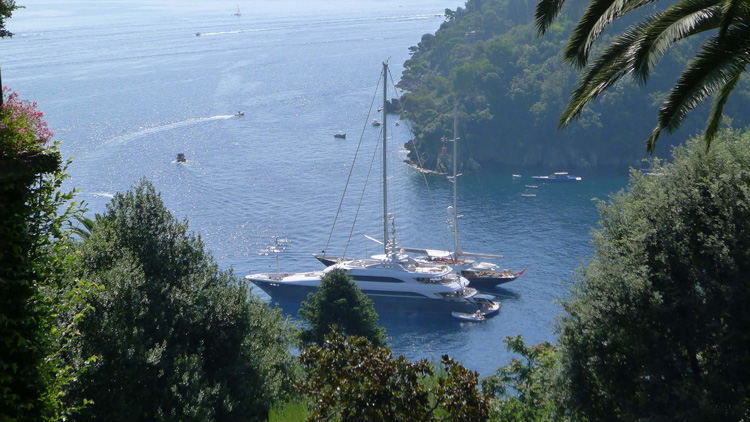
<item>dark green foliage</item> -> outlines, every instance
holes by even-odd
[[[591,420],[656,420],[673,421],[741,420],[750,416],[750,315],[747,304],[750,291],[750,133],[724,132],[708,153],[697,138],[674,150],[674,164],[661,166],[654,163],[654,175],[633,174],[627,190],[612,196],[608,205],[601,204],[601,229],[594,233],[595,256],[582,271],[569,299],[564,302],[564,313],[560,321],[561,374],[558,382],[564,386],[566,406]]]
[[[84,354],[96,354],[100,359],[80,380],[70,397],[86,397],[94,401],[76,420],[243,421],[264,420],[272,403],[286,398],[291,389],[291,378],[298,375],[298,366],[289,351],[295,333],[278,310],[272,310],[251,293],[230,271],[220,271],[199,237],[187,232],[187,223],[177,221],[168,211],[150,183],[143,181],[125,194],[117,194],[75,251],[76,265],[72,270],[80,278],[98,283],[103,289],[89,301],[94,310],[81,328],[80,351]]]
[[[339,421],[343,422],[366,421],[438,421],[442,420],[479,422],[487,419],[488,409],[486,398],[476,389],[477,374],[461,366],[447,356],[443,356],[441,361],[443,375],[430,380],[431,387],[424,386],[426,378],[433,377],[436,373],[427,360],[412,363],[403,356],[394,359],[389,348],[374,346],[364,338],[355,336],[345,337],[334,331],[327,337],[323,347],[312,346],[302,354],[301,360],[309,368],[310,377],[300,384],[300,390],[311,398],[308,421]]]
[[[521,336],[516,337],[507,337],[504,341],[508,350],[519,354],[523,360],[512,358],[509,365],[499,368],[495,374],[486,378],[481,381],[483,391],[492,395],[497,399],[492,402],[492,420],[507,422],[546,421],[558,420],[559,411],[556,401],[557,384],[553,381],[554,372],[558,366],[558,356],[555,348],[549,341],[533,346],[525,346]]]
[[[13,11],[24,7],[15,5],[15,0],[0,0],[0,38],[11,37],[14,35],[5,28],[6,20],[12,16]]]
[[[61,399],[67,385],[74,380],[85,364],[85,360],[63,359],[69,352],[69,342],[74,338],[77,324],[86,308],[76,307],[76,301],[85,299],[85,292],[92,286],[65,280],[62,257],[67,244],[63,223],[75,212],[71,193],[61,193],[60,187],[67,176],[57,146],[44,144],[51,136],[34,105],[17,99],[12,93],[0,107],[0,422],[58,420],[64,415],[75,411],[82,401],[72,402],[66,407]]]
[[[378,316],[374,309],[372,300],[367,297],[352,280],[350,276],[343,270],[334,270],[323,276],[317,293],[309,293],[307,301],[303,302],[298,314],[308,322],[309,328],[301,333],[301,338],[305,344],[323,344],[326,335],[331,332],[334,326],[342,335],[354,335],[364,337],[377,346],[383,345],[385,341],[385,329],[378,326]]]
[[[428,34],[411,50],[413,54],[405,63],[400,86],[408,91],[402,98],[403,109],[414,124],[414,145],[409,143],[410,159],[431,169],[446,171],[440,138],[452,134],[454,101],[459,104],[459,157],[463,171],[475,171],[479,166],[493,168],[546,167],[554,170],[591,167],[624,169],[638,164],[647,154],[640,141],[647,138],[654,123],[659,104],[679,73],[687,64],[700,40],[692,40],[674,45],[651,74],[648,90],[637,88],[637,82],[626,79],[612,86],[583,109],[565,131],[558,131],[558,120],[568,104],[570,92],[575,89],[576,71],[565,64],[563,54],[568,37],[587,3],[583,0],[570,0],[542,38],[537,37],[533,22],[534,0],[468,0],[465,9],[456,9],[434,35]],[[739,81],[735,92],[736,103],[727,103],[726,110],[740,126],[748,121],[742,105],[747,103],[747,81]],[[672,138],[676,143],[702,128],[701,121],[684,122],[683,130]],[[665,143],[656,150],[657,154],[668,155],[669,145]],[[638,14],[627,17],[623,24],[638,20]],[[708,116],[706,110],[696,110],[696,117]]]

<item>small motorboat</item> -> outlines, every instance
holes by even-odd
[[[513,174],[512,177],[515,178],[520,178],[523,177],[519,174]]]
[[[479,310],[473,313],[469,313],[458,312],[456,311],[450,313],[453,317],[463,321],[474,322],[481,322],[486,321],[485,315]]]
[[[233,115],[237,117],[244,116],[244,111],[238,111]]]
[[[524,193],[520,195],[523,197],[536,197],[536,194],[534,193]]]
[[[533,179],[539,180],[547,182],[577,182],[582,180],[582,178],[578,176],[574,176],[567,173],[569,172],[555,172],[554,174],[546,176],[532,176],[532,180]]]
[[[380,126],[381,124],[381,122],[376,118],[377,119],[373,119],[372,124],[374,126]]]
[[[525,187],[528,189],[536,189],[539,187],[536,185],[526,185]]]
[[[184,153],[178,153],[176,157],[176,162],[181,163],[183,163],[187,161]]]
[[[346,133],[340,131],[332,135],[336,138],[346,139]]]
[[[202,34],[200,32],[196,32],[195,35],[195,36],[199,36]]]
[[[395,126],[400,126],[400,121],[396,121],[395,124]]]

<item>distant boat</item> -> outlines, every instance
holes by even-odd
[[[515,178],[520,178],[523,177],[519,174],[513,174],[512,177]]]
[[[237,4],[237,9],[235,13],[233,13],[233,16],[239,16],[237,17],[241,16],[241,14],[239,6]]]
[[[474,322],[482,322],[486,320],[486,317],[480,312],[482,311],[477,311],[472,313],[457,312],[455,311],[450,313],[453,317],[463,321]]]
[[[373,119],[372,124],[374,126],[380,126],[381,124],[381,122],[376,118],[377,119]]]
[[[187,161],[184,153],[178,153],[176,158],[176,162],[181,163],[183,163]]]
[[[534,193],[524,193],[520,195],[523,197],[536,197],[536,194]]]
[[[395,126],[400,126],[400,121],[396,121],[395,124]]]
[[[196,32],[195,35],[195,36],[199,36],[202,34],[200,32]]]
[[[539,187],[536,185],[526,185],[525,187],[528,189],[536,189]]]
[[[238,117],[243,116],[244,116],[244,111],[237,111],[234,115]]]
[[[581,177],[571,175],[566,172],[555,172],[554,174],[547,176],[532,176],[532,180],[533,179],[549,182],[575,182],[583,180]]]
[[[336,138],[340,138],[345,139],[346,137],[346,133],[340,131],[332,135]]]

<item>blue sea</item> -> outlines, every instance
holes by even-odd
[[[66,156],[73,156],[69,187],[79,189],[78,199],[88,204],[89,212],[101,212],[111,197],[145,178],[154,183],[174,216],[189,219],[190,229],[200,234],[220,265],[240,275],[276,271],[275,238],[285,240],[279,262],[282,272],[323,269],[311,254],[324,250],[340,255],[348,243],[347,256],[365,256],[380,252],[380,246],[363,236],[382,237],[380,170],[376,147],[380,131],[369,123],[383,98],[377,87],[383,61],[388,61],[397,82],[410,50],[427,33],[434,33],[442,23],[444,10],[464,6],[458,0],[317,1],[84,0],[80,1],[27,0],[7,24],[15,37],[0,41],[1,81],[27,99],[37,101]],[[511,358],[501,342],[507,336],[522,334],[529,344],[555,339],[554,320],[576,270],[591,256],[590,233],[597,223],[596,200],[626,186],[625,174],[583,174],[581,183],[549,185],[535,183],[529,176],[549,173],[549,169],[509,169],[464,176],[459,185],[460,238],[464,251],[504,254],[503,267],[518,270],[529,267],[523,277],[496,290],[503,305],[499,315],[482,324],[462,323],[449,317],[381,315],[391,349],[412,359],[437,358],[446,353],[485,377]],[[395,218],[397,239],[405,246],[450,249],[453,240],[446,230],[446,206],[452,203],[452,185],[442,176],[423,174],[402,163],[410,136],[408,121],[395,127],[396,116],[389,116],[390,209]],[[284,311],[296,319],[296,306],[284,305]],[[175,163],[176,153],[185,153],[188,163]],[[336,131],[347,132],[347,140],[332,137]],[[358,158],[346,185],[355,154]],[[257,287],[254,292],[269,300]]]

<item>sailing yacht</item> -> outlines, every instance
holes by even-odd
[[[235,13],[233,13],[233,16],[239,16],[237,17],[241,16],[241,14],[239,6],[237,4],[237,9]]]
[[[453,184],[453,205],[447,208],[449,218],[448,225],[448,231],[453,235],[454,251],[418,248],[400,248],[405,252],[415,254],[417,262],[449,265],[469,281],[469,286],[480,289],[492,289],[498,285],[507,283],[514,280],[525,273],[526,268],[518,272],[506,269],[501,269],[497,264],[489,262],[478,262],[471,258],[496,259],[502,259],[503,255],[463,252],[458,240],[458,218],[462,216],[458,214],[457,193],[457,180],[462,174],[457,173],[457,144],[458,140],[457,131],[457,107],[454,105],[454,121],[453,146],[453,173],[448,178]],[[324,265],[329,266],[341,261],[342,259],[319,254],[313,254]]]
[[[336,269],[344,270],[366,295],[371,298],[378,309],[385,310],[427,313],[461,313],[487,316],[496,314],[501,306],[492,296],[479,293],[476,289],[468,287],[468,280],[458,274],[448,265],[430,263],[416,260],[401,252],[396,241],[394,217],[388,213],[387,133],[386,115],[383,111],[383,173],[382,177],[383,203],[383,238],[384,254],[368,259],[341,260],[321,271],[295,273],[255,274],[247,275],[246,279],[252,282],[274,298],[290,300],[305,299],[308,293],[316,291],[323,276]],[[388,65],[386,61],[383,65],[383,100],[385,105],[387,96]]]

